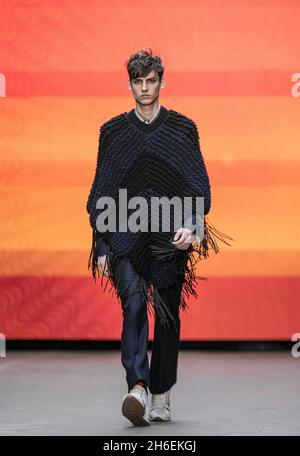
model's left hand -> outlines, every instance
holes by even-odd
[[[176,246],[178,248],[184,250],[188,249],[192,241],[193,236],[193,232],[190,229],[186,228],[181,228],[179,229],[178,229],[174,237],[174,241],[172,241],[172,244]]]

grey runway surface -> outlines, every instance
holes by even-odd
[[[134,436],[233,435],[300,435],[300,358],[294,358],[289,351],[266,352],[254,351],[237,352],[199,351],[180,351],[177,382],[171,390],[171,422],[153,422],[149,427],[134,427],[121,413],[121,401],[127,390],[125,371],[122,365],[119,351],[23,351],[11,350],[6,353],[6,358],[0,358],[0,399],[1,403],[0,424],[0,435],[89,435],[110,436],[119,435]],[[152,356],[148,351],[149,362]]]

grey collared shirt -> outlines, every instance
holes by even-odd
[[[149,120],[144,118],[135,108],[135,113],[138,118],[144,123],[149,124],[153,122],[157,117],[159,114],[161,106],[159,105],[158,109],[157,110],[154,114]]]

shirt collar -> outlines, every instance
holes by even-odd
[[[157,110],[154,114],[149,120],[144,118],[134,107],[134,110],[136,115],[143,123],[148,124],[152,123],[157,117],[159,114],[161,106],[159,105],[158,109]]]

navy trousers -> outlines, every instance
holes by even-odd
[[[136,273],[129,259],[126,259],[126,268],[122,268],[122,272],[119,290],[121,300],[123,316],[123,325],[121,339],[121,358],[122,364],[126,371],[126,379],[129,392],[136,382],[140,380],[145,380],[146,388],[153,394],[157,394],[164,393],[176,383],[177,379],[177,371],[180,340],[180,323],[179,310],[180,296],[182,288],[182,283],[166,288],[159,289],[159,293],[168,304],[177,325],[178,331],[177,333],[172,323],[166,329],[161,325],[156,315],[155,316],[154,336],[153,343],[150,369],[147,351],[148,347],[148,341],[149,327],[146,303],[142,293],[137,286],[133,289],[133,293],[129,293],[129,288],[132,287]]]

